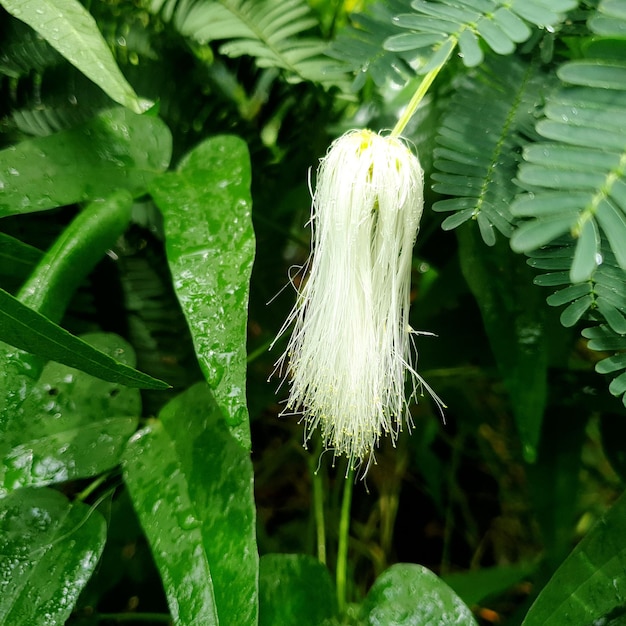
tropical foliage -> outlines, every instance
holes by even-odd
[[[523,624],[527,626],[622,623],[626,610],[626,502],[621,498],[626,462],[626,0],[286,0],[0,0],[0,623],[13,625],[146,623],[328,626],[332,624]],[[273,370],[285,341],[267,353],[294,301],[298,272],[308,257],[311,173],[333,139],[349,128],[391,129],[399,119],[426,172],[426,207],[414,252],[411,326],[418,330],[419,373],[447,404],[444,420],[426,396],[411,408],[412,432],[381,444],[367,475],[356,478],[314,438],[306,452],[299,418],[277,418],[287,393]]]

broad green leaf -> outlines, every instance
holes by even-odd
[[[200,365],[220,407],[236,438],[249,448],[250,438],[245,394],[246,384],[246,333],[249,281],[255,249],[255,240],[251,222],[250,167],[247,146],[234,136],[218,136],[200,144],[183,159],[176,172],[166,174],[154,180],[151,192],[164,217],[168,260],[178,298],[188,321]]]
[[[123,448],[137,426],[137,418],[126,417],[105,419],[95,423],[50,434],[15,445],[7,449],[4,445],[0,450],[0,496],[19,488],[31,486],[36,487],[81,478],[95,476],[117,465]]]
[[[106,382],[85,372],[51,361],[45,365],[37,382],[31,390],[24,402],[33,433],[49,433],[56,432],[56,428],[50,423],[55,420],[62,423],[65,429],[108,417],[132,416],[137,418],[141,413],[141,395],[138,389],[125,386],[118,382]],[[115,358],[118,362],[130,367],[136,366],[136,357],[132,346],[119,335],[98,332],[81,335],[80,339],[90,346],[104,354]]]
[[[70,504],[61,493],[47,489],[21,489],[0,500],[0,590],[0,623],[17,626],[35,625],[40,626],[55,626],[65,623],[71,613],[80,592],[88,581],[96,566],[106,540],[106,523],[98,512],[81,503]]]
[[[453,624],[457,626],[476,626],[476,622],[467,606],[459,598],[452,589],[433,573],[424,567],[416,564],[395,564],[378,577],[368,594],[362,606],[362,624],[374,626],[449,626]]]
[[[626,500],[623,495],[575,548],[542,591],[525,618],[522,626],[561,626],[565,624],[622,624],[626,613],[626,545],[624,541],[626,534]]]
[[[490,596],[499,595],[526,578],[534,572],[537,567],[536,563],[520,563],[512,565],[490,567],[450,574],[443,577],[444,582],[469,606],[476,605]]]
[[[53,360],[84,371],[97,377],[112,382],[119,382],[127,386],[154,389],[164,389],[168,387],[167,383],[158,380],[125,365],[93,348],[80,339],[74,336],[42,315],[24,305],[4,290],[0,289],[0,338],[11,345],[47,360]],[[6,356],[13,353],[2,352],[6,367],[6,359],[18,360],[18,356]],[[5,386],[0,382],[0,391]]]
[[[124,456],[124,473],[133,503],[150,544],[162,578],[174,622],[183,626],[206,626],[219,624],[255,624],[258,616],[258,558],[255,536],[255,509],[253,493],[253,473],[249,453],[232,436],[221,411],[205,383],[192,387],[169,403],[161,412],[160,419],[139,432],[129,443]]]
[[[37,382],[25,380],[18,381],[26,390],[22,400],[0,414],[0,478],[0,490],[16,488],[27,484],[40,485],[95,475],[118,464],[123,446],[136,428],[137,419],[141,412],[141,400],[139,391],[114,383],[106,383],[85,373],[54,362],[46,364]],[[134,365],[135,359],[132,347],[117,335],[94,333],[81,337],[86,343],[104,354],[114,355],[127,366]]]
[[[171,135],[167,127],[158,118],[136,115],[125,109],[117,108],[103,112],[85,124],[50,136],[23,141],[0,152],[0,217],[49,209],[60,206],[108,196],[115,189],[126,188],[135,196],[145,193],[146,186],[153,177],[167,168],[171,155]]]
[[[193,479],[184,472],[182,459],[174,441],[165,429],[162,422],[156,422],[138,433],[128,445],[124,457],[124,475],[134,506],[151,546],[153,556],[160,573],[174,623],[181,626],[210,626],[219,624],[212,574],[208,554],[203,542],[202,527],[202,502],[195,503],[190,492],[193,487]],[[207,509],[206,514],[209,518],[222,513],[219,509]]]
[[[259,585],[259,626],[271,626],[293,624],[300,626],[318,626],[337,613],[336,593],[327,568],[311,556],[300,554],[268,554],[260,558]]]
[[[32,271],[34,267],[40,260],[43,254],[40,250],[4,233],[0,233],[0,286],[10,292],[17,290],[21,284]]]
[[[548,348],[543,329],[545,325],[541,292],[532,285],[532,274],[525,264],[511,252],[506,242],[497,242],[492,248],[484,248],[473,229],[463,228],[458,230],[460,259],[463,273],[479,306],[491,348],[510,395],[512,408],[521,438],[525,458],[530,461],[535,458],[547,395],[547,382]]]
[[[137,113],[142,113],[149,104],[141,101],[123,75],[117,65],[110,49],[99,31],[95,20],[78,0],[0,0],[0,4],[15,17],[26,23],[40,35],[73,65],[105,91],[113,100]]]
[[[92,475],[111,468],[119,462],[122,449],[135,428],[141,405],[139,391],[114,384],[105,383],[82,372],[51,362],[45,366],[38,382],[27,389],[26,398],[11,414],[8,429],[4,423],[0,438],[0,472],[6,488],[20,487],[29,482],[40,484]],[[114,354],[128,365],[134,365],[133,349],[120,338],[109,334],[97,333],[83,336],[86,341],[103,351]],[[27,584],[24,601],[28,602],[37,589],[62,581],[61,576],[51,580],[42,575]],[[5,621],[0,618],[0,623],[23,624],[42,624],[30,615],[22,621]],[[61,548],[71,551],[73,546],[63,541]],[[54,624],[66,623],[64,619],[59,618]],[[85,518],[90,511],[85,507]],[[89,571],[85,570],[84,577],[88,577]],[[60,445],[54,448],[55,441]]]

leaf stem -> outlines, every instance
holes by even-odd
[[[401,116],[391,132],[391,137],[397,137],[401,135],[409,121],[416,111],[421,102],[440,71],[446,64],[455,47],[453,44],[440,64],[426,74],[419,85]]]
[[[74,498],[78,501],[83,502],[99,487],[108,479],[112,472],[107,472],[97,478],[93,481],[82,491]]]
[[[350,466],[345,479],[340,518],[337,559],[336,576],[336,584],[338,601],[338,605],[340,613],[345,610],[346,602],[347,574],[347,559],[350,521],[350,514],[354,477],[354,469]]]
[[[326,539],[324,513],[324,494],[322,473],[319,468],[316,468],[317,461],[315,459],[319,458],[322,451],[321,440],[319,441],[315,455],[310,457],[309,463],[312,476],[313,500],[314,515],[316,532],[317,558],[321,563],[326,564],[327,560],[326,555]]]

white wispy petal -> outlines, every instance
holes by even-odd
[[[296,304],[278,336],[294,326],[286,351],[276,365],[281,370],[288,359],[290,389],[285,412],[302,412],[306,423],[307,439],[313,429],[319,427],[326,446],[355,464],[369,457],[384,432],[395,441],[404,421],[410,421],[404,383],[408,377],[414,396],[423,383],[415,368],[408,315],[409,307],[412,251],[423,209],[423,172],[418,159],[399,138],[377,135],[370,130],[353,130],[336,140],[320,163],[312,206],[312,255],[307,265],[308,273],[299,291]]]

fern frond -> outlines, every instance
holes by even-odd
[[[581,335],[589,339],[588,346],[592,350],[615,353],[596,364],[596,371],[605,374],[620,372],[608,387],[612,395],[621,396],[626,405],[626,328],[626,276],[608,246],[602,245],[598,266],[588,280],[574,285],[570,281],[570,269],[575,259],[576,242],[571,236],[559,240],[553,245],[531,252],[528,262],[532,267],[548,271],[534,278],[534,284],[550,288],[561,287],[548,296],[547,301],[551,306],[566,306],[559,319],[564,327],[571,327],[583,319],[606,322],[602,325],[584,328]]]
[[[517,44],[526,41],[532,34],[531,25],[552,30],[565,19],[565,13],[578,5],[577,0],[456,0],[452,1],[440,0],[414,0],[411,4],[414,12],[397,16],[393,21],[396,25],[409,31],[389,38],[385,43],[385,49],[395,51],[417,51],[427,49],[431,51],[431,58],[419,71],[426,73],[437,67],[458,43],[464,64],[469,67],[478,66],[483,60],[484,55],[480,44],[481,40],[497,54],[506,55],[513,53]]]
[[[0,74],[14,78],[18,78],[26,75],[33,71],[40,72],[49,67],[61,64],[64,60],[62,56],[55,50],[39,35],[25,24],[16,19],[5,16],[0,27]]]
[[[374,3],[364,12],[350,15],[349,24],[342,29],[328,50],[328,55],[343,62],[355,77],[352,87],[353,92],[360,89],[369,75],[378,87],[384,87],[389,81],[403,87],[416,73],[410,64],[415,54],[385,50],[382,45],[386,39],[395,34],[397,30],[393,23],[394,16],[407,10],[410,5],[409,0],[392,0]]]
[[[253,57],[259,67],[275,67],[283,70],[289,82],[311,81],[327,86],[338,85],[346,87],[346,74],[324,54],[329,46],[320,38],[304,34],[318,24],[304,0],[152,0],[148,8],[155,13],[160,12],[164,21],[171,21],[180,34],[203,44],[215,41],[223,41],[219,48],[219,53],[232,57],[248,55]]]
[[[548,273],[538,275],[534,280],[535,284],[547,287],[561,287],[546,299],[551,306],[561,306],[567,304],[561,315],[562,326],[570,327],[577,323],[583,316],[591,314],[593,318],[602,317],[614,332],[626,335],[626,277],[609,248],[605,245],[601,249],[601,261],[589,280],[572,285],[569,276],[569,271],[575,259],[576,242],[570,236],[557,244],[532,252],[528,262],[533,268],[548,270]]]
[[[437,183],[432,187],[436,192],[455,197],[434,203],[433,210],[441,212],[454,211],[442,224],[443,230],[450,230],[471,218],[477,221],[484,241],[489,245],[495,244],[495,228],[507,237],[512,236],[514,219],[508,207],[519,190],[513,181],[517,168],[524,137],[531,134],[536,110],[546,88],[551,84],[547,76],[541,73],[534,64],[528,64],[513,57],[498,57],[490,55],[483,67],[472,72],[461,81],[441,125],[436,141],[438,145],[434,152],[436,172],[431,176]]]
[[[622,37],[626,36],[626,0],[602,0],[599,5],[596,14],[589,21],[589,26],[592,31],[599,35],[608,36]]]
[[[626,83],[619,80],[621,69],[619,62],[586,59],[565,64],[558,72],[561,79],[579,86],[565,88],[550,97],[545,108],[545,118],[537,124],[537,132],[549,141],[539,142],[527,148],[524,153],[525,164],[520,167],[519,180],[532,191],[518,198],[512,207],[513,216],[532,218],[517,228],[510,243],[515,250],[527,252],[545,245],[568,232],[578,240],[569,279],[574,283],[589,280],[601,257],[601,241],[607,240],[619,266],[626,271],[626,139],[623,121],[626,117]],[[626,56],[626,41],[623,49]]]

